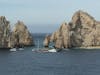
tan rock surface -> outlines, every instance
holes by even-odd
[[[44,46],[47,47],[49,46],[50,40],[50,36],[48,35],[47,34],[43,43]]]
[[[10,22],[6,20],[7,19],[3,16],[0,16],[0,48],[9,48],[10,38],[10,25],[9,24]]]
[[[100,22],[95,20],[94,18],[87,13],[80,10],[78,11],[74,14],[70,23],[69,24],[65,23],[63,23],[58,31],[52,34],[51,39],[52,40],[55,42],[55,46],[58,42],[58,39],[61,39],[59,40],[63,43],[62,46],[62,47],[66,48],[73,47],[91,47],[100,46]],[[62,39],[58,37],[62,37],[63,38],[62,41],[61,40]],[[59,47],[60,49],[60,46]]]
[[[23,22],[19,21],[15,24],[15,26],[12,32],[12,36],[15,42],[15,44],[20,45],[20,44],[23,45],[27,45],[25,46],[29,45],[33,45],[33,41],[32,36]]]

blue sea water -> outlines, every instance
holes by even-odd
[[[98,50],[86,50],[80,49],[82,50],[76,49],[72,49],[68,51],[64,51],[57,53],[40,53],[32,52],[33,47],[25,47],[25,50],[21,51],[11,52],[8,50],[4,51],[6,50],[0,50],[0,75],[100,75],[100,52],[99,48]],[[35,44],[39,38],[40,42],[41,40],[40,47],[44,47],[42,46],[42,42],[44,38],[44,34],[34,34],[34,38]]]

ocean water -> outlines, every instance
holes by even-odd
[[[68,51],[64,51],[57,53],[40,53],[32,52],[33,47],[26,47],[25,50],[21,51],[11,52],[8,50],[0,50],[0,75],[100,75],[100,51],[99,49],[91,50],[86,50],[80,49],[82,50],[76,49],[72,49]],[[40,44],[41,49],[43,46],[42,47],[42,42],[44,38],[44,34],[38,35],[40,34],[35,34],[34,37],[35,44],[37,41],[35,41],[39,39],[41,43]]]

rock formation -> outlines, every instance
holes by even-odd
[[[33,41],[32,36],[25,25],[24,24],[23,22],[19,21],[15,24],[15,28],[14,26],[12,33],[12,38],[15,45],[23,45],[28,46],[29,45],[33,45]]]
[[[51,35],[51,42],[54,42],[55,43],[55,47],[58,48],[69,48],[70,46],[70,27],[67,23],[63,23],[59,29],[54,33]]]
[[[17,22],[14,29],[11,33],[10,24],[10,22],[6,20],[7,19],[3,16],[0,16],[0,48],[10,48],[15,46],[16,45],[33,45],[33,42],[32,37],[27,28],[23,23],[23,22],[18,21],[18,24]]]
[[[65,48],[69,48],[70,46],[70,27],[67,23],[63,23],[60,28],[61,35],[63,39],[62,38],[63,44],[64,49]]]
[[[44,44],[45,47],[48,47],[50,42],[50,36],[48,35],[46,35],[45,39],[43,44]]]
[[[9,24],[10,22],[6,20],[7,19],[3,16],[0,16],[0,48],[9,48],[10,39],[9,41],[10,37],[10,25]]]
[[[71,37],[72,41],[71,43],[72,47],[84,47],[93,46],[97,46],[95,42],[97,40],[96,36],[98,36],[98,33],[97,35],[95,34],[98,30],[97,24],[99,24],[95,22],[97,21],[87,13],[82,11],[77,11],[79,12],[76,12],[72,18],[72,19],[71,23],[72,21],[71,29],[73,33]]]
[[[67,23],[63,23],[59,29],[51,35],[51,39],[49,39],[55,43],[55,47],[60,48],[65,47],[63,48],[82,47],[91,47],[100,46],[100,22],[97,21],[91,16],[87,13],[80,10],[76,12],[73,16],[71,22],[70,21],[67,25]],[[58,45],[59,44],[61,45]]]

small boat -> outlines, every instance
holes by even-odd
[[[33,48],[32,51],[36,51],[34,52],[40,51],[39,44],[39,39],[37,42],[37,45],[38,43],[37,48]]]
[[[10,51],[17,51],[17,49],[15,48],[11,48]]]
[[[20,49],[20,51],[25,49],[23,48],[18,48],[19,51]]]
[[[56,49],[52,47],[50,48],[40,48],[39,45],[39,39],[37,42],[37,45],[38,43],[37,48],[33,49],[32,50],[32,51],[37,52],[53,52],[51,53],[55,52],[58,52],[62,49]]]
[[[57,49],[49,49],[48,52],[58,52]]]

